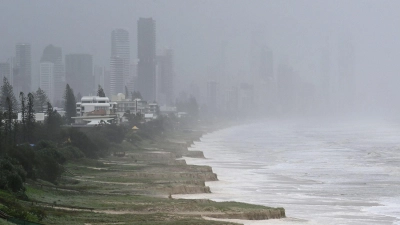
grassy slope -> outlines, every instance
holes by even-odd
[[[40,181],[28,182],[26,194],[32,202],[17,201],[20,205],[39,207],[44,208],[48,217],[41,223],[48,224],[143,224],[147,225],[168,224],[231,224],[230,223],[204,220],[201,215],[220,217],[229,214],[247,213],[253,215],[275,209],[267,207],[234,202],[224,202],[220,203],[208,200],[167,199],[166,189],[176,186],[204,186],[204,180],[193,175],[208,173],[212,173],[211,168],[198,166],[171,164],[171,160],[163,158],[139,158],[140,154],[148,154],[154,151],[163,151],[179,157],[187,149],[181,150],[175,143],[170,143],[165,139],[161,141],[157,140],[145,141],[139,146],[132,146],[127,143],[123,143],[123,149],[128,155],[122,158],[110,156],[99,161],[87,159],[69,163],[66,167],[68,171],[60,182],[58,186]],[[183,132],[169,136],[168,139],[182,140],[186,143],[199,138],[200,134]],[[11,197],[4,192],[0,192],[0,199]],[[161,194],[165,197],[154,197],[154,194]]]

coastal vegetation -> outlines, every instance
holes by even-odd
[[[75,101],[72,88],[67,85],[65,93],[65,101],[66,117],[62,117],[47,101],[44,110],[46,117],[43,122],[37,122],[34,115],[35,109],[40,108],[34,105],[47,97],[39,90],[34,94],[20,93],[18,102],[13,94],[12,88],[5,79],[1,92],[0,135],[0,211],[9,217],[46,224],[111,224],[117,222],[123,224],[228,224],[231,223],[204,220],[202,216],[217,218],[258,219],[280,218],[285,216],[284,209],[252,205],[234,202],[225,202],[221,203],[208,200],[195,200],[173,199],[175,194],[209,193],[210,189],[205,185],[205,181],[217,181],[217,176],[210,167],[186,165],[185,160],[176,160],[182,156],[193,157],[203,157],[201,152],[187,151],[190,144],[199,139],[205,130],[198,123],[197,104],[193,98],[188,103],[180,102],[180,107],[188,109],[192,115],[182,118],[161,116],[146,123],[142,115],[127,114],[128,121],[125,125],[105,124],[94,127],[73,127],[65,126],[74,115],[72,106]],[[99,94],[105,94],[99,86]],[[139,130],[131,130],[134,125]]]

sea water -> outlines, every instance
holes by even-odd
[[[202,196],[218,201],[236,201],[259,204],[275,207],[285,207],[287,217],[294,218],[289,224],[311,224],[352,224],[357,225],[400,224],[400,125],[389,121],[322,121],[299,120],[287,120],[285,121],[267,121],[227,128],[204,135],[200,142],[196,142],[190,149],[203,151],[206,159],[187,159],[189,164],[210,165],[218,176],[219,181],[206,183],[214,194]]]

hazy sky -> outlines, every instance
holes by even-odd
[[[321,48],[329,45],[333,67],[336,62],[338,43],[344,39],[352,39],[355,47],[356,59],[356,75],[359,87],[367,93],[377,89],[400,96],[396,89],[399,82],[400,60],[400,1],[396,0],[391,1],[379,0],[370,1],[342,0],[272,0],[157,0],[149,1],[107,0],[24,0],[0,0],[0,61],[4,61],[15,54],[15,43],[20,42],[27,42],[32,44],[32,60],[34,73],[45,45],[52,44],[63,47],[63,53],[90,53],[94,55],[95,64],[108,66],[110,53],[110,34],[112,29],[120,27],[127,29],[130,33],[133,59],[137,56],[136,48],[137,42],[136,35],[137,21],[138,17],[152,17],[156,20],[157,48],[161,51],[165,46],[174,49],[177,75],[186,82],[206,76],[209,69],[216,66],[221,60],[221,45],[226,44],[226,65],[228,74],[237,74],[239,70],[246,74],[249,66],[249,53],[252,39],[258,40],[273,50],[276,64],[284,60],[290,63],[300,75],[314,82],[319,73]]]

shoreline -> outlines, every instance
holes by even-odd
[[[224,187],[226,187],[227,183],[226,181],[220,180],[219,179],[215,181],[208,181],[204,184],[209,187],[211,192],[209,193],[180,194],[174,195],[174,198],[183,199],[204,199],[211,200],[219,202],[223,202],[230,201],[229,193],[225,195]],[[316,225],[318,224],[309,220],[291,217],[287,217],[286,216],[278,219],[253,220],[247,219],[231,219],[227,218],[223,219],[213,218],[204,216],[203,218],[208,220],[230,222],[238,223],[246,225],[276,224],[277,225]],[[212,166],[207,163],[207,159],[203,153],[203,157],[199,158],[187,157],[183,157],[179,160],[185,160],[188,165],[203,166],[208,166],[212,168]],[[192,143],[193,144],[187,147],[189,152],[197,152],[200,150],[189,150],[195,142],[201,142],[201,137],[208,134],[224,129],[231,128],[229,127],[244,125],[242,124],[235,124],[231,126],[223,126],[204,133],[199,139]],[[246,204],[262,205],[260,204],[247,202]],[[202,150],[199,151],[204,152]]]
[[[211,192],[206,182],[219,180],[210,166],[189,165],[181,157],[204,158],[203,151],[189,151],[188,147],[205,134],[217,130],[217,128],[204,130],[177,130],[167,134],[167,136],[144,140],[138,145],[133,146],[128,143],[122,144],[123,155],[111,155],[97,160],[85,158],[81,160],[71,161],[65,167],[67,171],[58,184],[54,184],[39,180],[26,183],[28,200],[18,200],[19,204],[27,206],[33,205],[45,211],[47,215],[42,224],[69,224],[73,225],[90,224],[113,224],[117,222],[121,224],[142,224],[151,225],[166,224],[231,225],[239,223],[244,219],[250,221],[285,217],[285,210],[281,208],[275,208],[259,205],[228,201],[224,202],[218,202],[206,199],[178,199],[174,197],[178,194],[190,195],[195,194],[205,194]],[[211,223],[210,218],[214,218]],[[227,219],[233,221],[223,221]]]
[[[213,167],[205,163],[192,163],[198,161],[202,161],[207,160],[202,150],[189,150],[189,148],[197,142],[201,142],[201,138],[205,135],[213,133],[223,129],[227,129],[231,127],[243,125],[243,123],[236,123],[225,126],[219,126],[208,129],[199,137],[192,141],[190,143],[187,147],[187,151],[189,154],[189,156],[184,156],[176,160],[184,160],[187,165],[202,166],[206,166],[210,167],[213,173]],[[246,225],[276,224],[276,220],[280,221],[279,224],[286,225],[292,224],[292,222],[298,222],[295,224],[306,222],[305,220],[292,218],[286,216],[284,209],[284,217],[275,218],[257,219],[247,218],[249,219],[223,218],[216,218],[205,216],[201,216],[205,219],[208,220],[239,223]],[[215,199],[221,198],[223,196],[219,193],[215,193],[212,188],[208,185],[215,182],[219,183],[222,181],[218,180],[206,181],[205,184],[210,191],[211,192],[205,193],[181,194],[176,194],[172,196],[179,199],[198,199],[211,200],[221,202],[232,201],[225,199],[220,201]],[[192,153],[197,153],[194,155],[201,155],[201,157],[191,157]],[[247,204],[258,205],[253,203],[245,203]],[[219,190],[222,192],[224,190]]]

